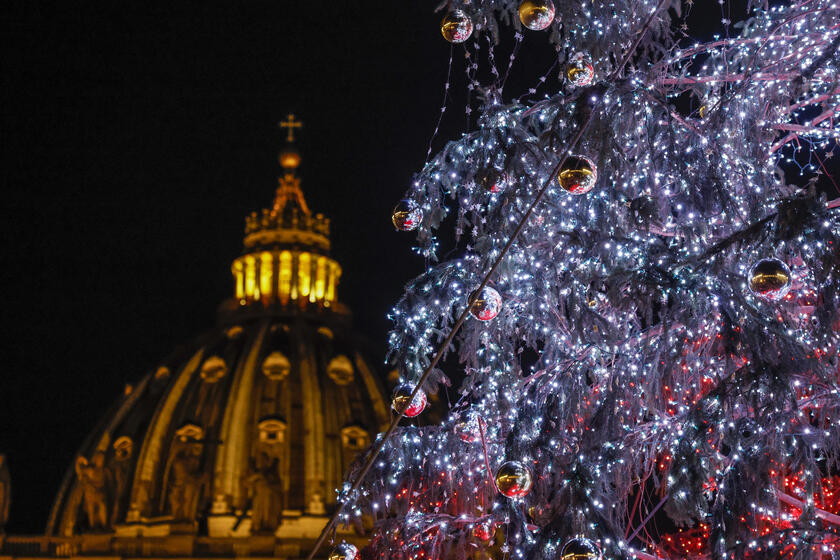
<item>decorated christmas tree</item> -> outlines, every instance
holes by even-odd
[[[781,6],[754,1],[736,22],[730,5],[670,0],[552,1],[455,0],[444,6],[443,35],[466,62],[469,130],[428,160],[393,213],[396,229],[416,231],[418,252],[427,262],[426,272],[407,284],[404,296],[391,312],[390,359],[402,376],[394,398],[395,423],[349,473],[337,522],[372,526],[375,535],[361,557],[381,559],[506,558],[519,559],[840,558],[840,368],[840,198],[830,171],[840,132],[840,4],[835,0],[803,0]],[[527,42],[551,51],[552,65],[519,92],[504,81]],[[454,382],[457,394],[441,423],[421,424],[427,396]],[[685,19],[697,9],[720,21],[721,35],[705,43],[692,40]],[[355,557],[355,548],[338,544],[334,558]],[[455,243],[443,256],[443,242]]]

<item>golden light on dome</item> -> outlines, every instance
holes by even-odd
[[[291,170],[295,169],[300,166],[301,157],[297,150],[291,148],[287,148],[279,153],[278,160],[280,164],[284,169]]]
[[[328,307],[336,301],[336,288],[341,275],[341,268],[336,261],[324,256],[305,251],[285,251],[262,252],[256,256],[248,254],[235,260],[231,269],[234,276],[236,289],[235,296],[242,306],[258,301],[268,304],[275,302],[285,305],[293,301],[298,301],[301,306],[310,303]]]
[[[341,266],[330,257],[329,219],[321,214],[313,214],[307,204],[300,186],[301,179],[294,172],[300,161],[300,155],[292,145],[295,130],[302,126],[292,114],[279,125],[288,131],[288,145],[280,154],[280,162],[285,171],[278,179],[278,185],[273,203],[270,207],[247,216],[244,243],[245,253],[233,262],[231,269],[235,282],[235,298],[243,308],[258,302],[265,306],[292,306],[304,309],[316,309],[332,308],[337,301],[337,288],[341,274]]]

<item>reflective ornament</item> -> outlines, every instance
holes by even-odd
[[[360,560],[361,557],[357,548],[357,547],[350,543],[342,542],[335,547],[330,553],[327,560]]]
[[[558,174],[558,182],[563,189],[572,194],[584,194],[590,191],[594,187],[597,180],[597,170],[593,161],[584,156],[579,155],[567,157]]]
[[[470,443],[481,439],[481,429],[479,423],[479,417],[474,411],[468,411],[462,414],[458,421],[455,423],[454,428],[460,439],[465,442]]]
[[[419,225],[422,218],[422,211],[413,200],[407,199],[402,199],[395,207],[392,214],[392,222],[397,229],[403,231],[410,231],[416,229]]]
[[[566,71],[566,77],[571,84],[575,86],[584,86],[589,84],[593,81],[594,75],[594,68],[590,57],[586,53],[579,52],[572,57],[569,62]]]
[[[503,172],[493,167],[488,167],[475,172],[474,179],[475,184],[485,191],[492,193],[497,193],[505,189],[507,177]]]
[[[490,521],[486,521],[476,525],[473,530],[473,536],[480,540],[485,542],[490,540],[494,535],[495,533],[493,525]]]
[[[463,10],[457,9],[451,11],[446,14],[441,23],[441,33],[446,40],[452,43],[462,43],[468,39],[471,35],[473,30],[473,23],[467,14]]]
[[[502,305],[502,299],[499,293],[494,289],[486,285],[479,295],[477,291],[472,292],[469,297],[470,307],[471,314],[478,319],[484,321],[489,321],[495,318],[500,312]]]
[[[599,547],[589,539],[578,537],[568,541],[563,547],[559,558],[562,560],[599,560],[601,556]]]
[[[523,497],[529,493],[532,485],[532,478],[530,470],[524,465],[517,461],[508,461],[501,466],[497,471],[495,477],[495,483],[500,493],[509,498],[519,498]]]
[[[551,0],[524,0],[520,3],[518,11],[520,20],[524,26],[532,30],[538,31],[546,29],[552,22],[555,16],[555,8]]]
[[[392,409],[398,413],[402,412],[407,417],[416,417],[423,411],[427,403],[427,398],[425,392],[421,389],[418,391],[413,400],[410,398],[414,388],[412,385],[405,383],[397,386],[394,391],[392,398]]]
[[[752,293],[757,296],[769,301],[777,301],[784,297],[789,291],[791,286],[791,274],[789,269],[786,264],[779,260],[774,258],[760,260],[752,268],[749,275],[749,286]]]

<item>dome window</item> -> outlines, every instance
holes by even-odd
[[[325,326],[320,326],[322,327],[318,327],[317,332],[323,336],[331,340],[335,337],[332,330]]]
[[[283,420],[276,418],[270,418],[260,421],[258,425],[259,437],[259,441],[268,445],[283,443],[285,439],[286,424]]]
[[[243,328],[238,325],[229,328],[224,332],[227,338],[232,340],[238,338],[243,332]]]
[[[370,444],[370,439],[367,431],[359,426],[354,425],[343,428],[341,432],[342,444],[345,450],[350,452],[357,453],[367,448]]]
[[[262,367],[263,374],[269,379],[275,381],[282,381],[289,375],[291,368],[290,360],[282,353],[278,351],[274,351],[267,356],[263,362]]]
[[[338,355],[331,360],[327,367],[327,374],[336,384],[342,386],[350,384],[353,381],[354,377],[353,365],[348,357],[344,355]]]
[[[113,447],[115,459],[120,462],[125,461],[131,458],[133,451],[133,442],[131,438],[127,436],[121,436],[114,442]]]
[[[180,428],[175,432],[175,439],[183,443],[192,442],[199,442],[203,441],[204,431],[201,427],[191,423],[187,423]]]
[[[203,380],[208,383],[214,383],[219,381],[227,373],[227,367],[225,361],[221,358],[217,356],[211,356],[202,364],[200,375]]]

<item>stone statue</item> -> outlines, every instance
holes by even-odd
[[[279,475],[279,461],[276,457],[264,468],[258,469],[244,480],[245,485],[248,489],[249,497],[251,501],[251,534],[264,533],[273,533],[281,523],[283,504],[283,494],[282,481]]]
[[[0,535],[4,532],[5,524],[8,522],[11,497],[11,488],[10,475],[7,464],[6,457],[4,454],[0,454]]]
[[[113,505],[111,513],[111,525],[115,524],[119,513],[123,504],[130,480],[130,461],[133,450],[133,444],[130,438],[123,436],[116,441],[113,446],[114,452],[108,467],[113,479]]]
[[[169,488],[169,502],[172,516],[175,521],[194,521],[198,502],[206,477],[201,471],[201,460],[202,446],[198,444],[192,444],[184,447],[178,451],[172,463]]]
[[[75,467],[77,476],[82,492],[82,502],[89,528],[95,530],[105,530],[109,527],[108,508],[108,489],[109,473],[105,466],[105,454],[101,451],[97,451],[90,460],[82,456],[77,457]]]

